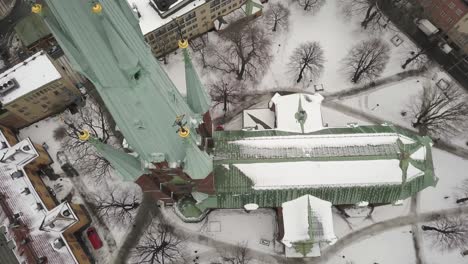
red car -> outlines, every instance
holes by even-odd
[[[88,239],[91,243],[93,247],[95,250],[100,249],[103,245],[103,243],[96,230],[94,227],[91,227],[86,231]]]

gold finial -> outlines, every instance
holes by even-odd
[[[40,4],[35,4],[31,7],[31,11],[36,14],[40,14],[42,11],[42,5]]]
[[[102,11],[102,5],[99,3],[95,3],[92,7],[92,9],[91,9],[93,13],[98,14],[100,14]]]
[[[79,132],[78,136],[79,140],[83,141],[87,141],[90,137],[90,135],[89,131],[85,130],[81,130],[83,131]]]
[[[188,44],[189,44],[187,39],[181,39],[183,40],[179,40],[178,43],[179,48],[184,49],[188,48]]]
[[[180,127],[178,131],[178,135],[183,138],[187,138],[190,134],[190,132],[189,128],[188,128],[184,126],[185,127]]]

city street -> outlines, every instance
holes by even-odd
[[[408,16],[404,10],[394,10],[395,6],[382,4],[381,7],[383,11],[397,27],[416,43],[420,49],[425,50],[428,56],[429,57],[436,62],[461,85],[468,91],[468,59],[466,55],[457,54],[455,50],[448,54],[445,54],[441,49],[437,47],[438,42],[443,41],[442,36],[438,36],[434,39],[430,40],[422,31],[418,29],[415,23],[405,23],[406,20],[399,19],[402,16]],[[389,12],[390,8],[392,8],[392,12]]]

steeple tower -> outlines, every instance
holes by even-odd
[[[179,43],[179,48],[181,48],[183,52],[184,59],[185,65],[185,72],[187,95],[187,102],[189,106],[194,113],[200,114],[204,114],[209,110],[211,102],[202,84],[196,71],[193,66],[190,56],[188,52],[188,40],[180,40]]]
[[[181,164],[186,158],[187,148],[195,148],[190,152],[195,153],[199,150],[196,144],[184,145],[184,141],[179,135],[173,125],[177,116],[184,115],[192,137],[196,138],[196,128],[198,124],[194,113],[156,60],[145,42],[136,17],[125,0],[106,0],[94,1],[76,0],[72,1],[54,0],[44,0],[45,4],[40,9],[36,7],[33,11],[42,16],[72,64],[73,68],[85,76],[93,83],[126,140],[133,150],[138,154],[138,158],[142,166],[150,167],[152,163],[164,162]],[[206,153],[197,158],[204,159],[204,164],[211,163],[211,158]],[[128,176],[137,177],[132,169],[132,173],[122,173]],[[102,147],[102,152],[110,149]]]

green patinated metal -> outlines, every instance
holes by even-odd
[[[187,97],[187,102],[193,112],[199,114],[203,114],[207,112],[210,108],[211,102],[204,87],[201,82],[192,62],[187,48],[186,47],[183,51],[185,66]]]
[[[142,166],[141,162],[136,158],[113,147],[100,141],[100,140],[93,138],[89,139],[89,143],[95,147],[98,152],[108,161],[109,161],[112,167],[119,173],[123,180],[128,181],[132,181],[147,172]]]
[[[246,5],[245,12],[247,16],[249,16],[253,14],[253,8],[256,7],[260,9],[263,9],[263,5],[260,4],[255,2],[252,0],[248,0],[246,1]]]
[[[263,131],[237,131],[215,132],[215,154],[214,169],[216,194],[209,197],[217,201],[216,208],[240,208],[247,203],[255,203],[262,207],[280,207],[282,203],[295,199],[307,194],[329,201],[333,204],[354,204],[364,200],[374,204],[391,203],[401,199],[405,199],[430,186],[435,186],[437,179],[434,175],[434,171],[432,162],[431,141],[428,137],[422,137],[391,126],[361,126],[363,127],[340,128],[329,128],[311,133],[303,134],[273,130]],[[391,184],[343,186],[325,185],[266,190],[253,190],[253,182],[232,164],[245,163],[289,162],[302,161],[335,161],[356,160],[401,159],[403,155],[413,166],[421,170],[424,174],[407,180],[403,178],[403,169],[402,171],[402,184]],[[401,145],[398,143],[373,146],[347,146],[340,150],[333,148],[316,148],[309,152],[309,157],[301,154],[305,152],[288,151],[277,149],[272,153],[261,156],[262,150],[257,153],[248,155],[241,152],[239,146],[231,143],[233,141],[256,137],[298,135],[360,134],[358,133],[394,133],[408,137],[415,142]],[[422,147],[426,147],[426,160],[414,160],[407,157]],[[403,151],[408,154],[401,154]]]
[[[295,118],[300,125],[301,131],[304,135],[304,125],[307,120],[307,114],[305,110],[304,110],[302,106],[302,102],[301,97],[299,97],[298,110],[295,114],[294,118]]]
[[[187,149],[186,152],[186,157],[184,163],[184,172],[191,176],[192,179],[203,179],[211,173],[213,169],[213,165],[212,160],[206,152],[200,150],[194,143],[191,139],[187,139],[186,144]]]
[[[44,22],[38,15],[30,14],[21,20],[15,27],[15,31],[18,36],[26,47],[43,38],[51,34],[51,33],[47,26]]]
[[[45,0],[47,6],[43,7],[41,15],[69,59],[73,68],[85,76],[93,83],[122,133],[130,146],[137,154],[142,164],[147,165],[152,162],[159,162],[163,161],[176,162],[191,158],[186,156],[186,148],[183,144],[183,140],[177,134],[173,125],[176,116],[184,114],[187,118],[192,119],[195,115],[165,72],[157,62],[148,46],[144,41],[137,19],[126,1],[116,0],[103,0],[98,2],[102,5],[102,12],[97,14],[92,12],[93,1],[79,1]],[[207,155],[203,155],[197,159],[207,159],[201,163],[203,167],[212,161]],[[190,122],[192,136],[196,133],[195,128],[196,124]],[[199,148],[194,144],[190,144],[187,148]],[[190,153],[199,152],[194,149]]]

